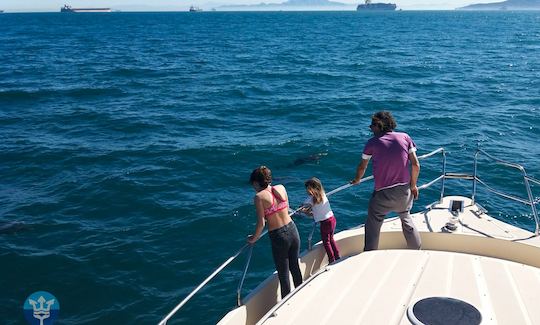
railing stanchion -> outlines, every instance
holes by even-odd
[[[476,174],[477,157],[480,152],[490,159],[501,165],[513,168],[520,170],[523,176],[526,189],[528,197],[528,200],[523,199],[514,197],[507,194],[500,193],[492,190],[488,187],[489,190],[494,193],[504,197],[509,198],[515,201],[521,202],[531,206],[532,214],[536,224],[535,229],[535,236],[540,236],[540,222],[538,218],[538,212],[536,208],[536,202],[532,193],[529,181],[540,184],[540,182],[531,177],[528,176],[526,172],[524,167],[518,164],[505,161],[495,157],[489,154],[482,149],[478,148],[475,157],[475,175],[474,179],[473,200],[474,204],[474,194],[476,194],[476,181],[481,182],[481,181]]]
[[[308,250],[311,250],[312,248],[312,238],[317,224],[318,223],[314,221],[313,224],[312,229],[309,236],[308,237]]]
[[[523,169],[523,173],[524,181],[529,199],[533,216],[534,219],[536,224],[535,235],[538,236],[540,235],[540,229],[538,215],[536,207],[536,203],[530,187],[529,181],[527,177],[526,173]]]
[[[251,244],[248,253],[248,257],[244,270],[242,277],[237,290],[237,306],[241,306],[241,292],[246,275],[249,267],[252,255],[253,249],[254,244]]]
[[[198,286],[183,300],[165,317],[159,322],[159,325],[166,325],[168,320],[186,303],[203,287],[223,269],[230,263],[246,248],[248,244],[245,244],[236,254],[232,256],[228,259],[209,276]]]
[[[472,195],[471,200],[472,198],[472,204],[475,204],[476,191],[477,183],[477,177],[478,179],[477,170],[477,164],[478,156],[480,152],[480,149],[477,149],[474,156],[474,164],[473,183],[473,188]]]
[[[444,195],[445,187],[446,169],[446,154],[443,148],[442,153],[442,157],[443,161],[442,172],[443,177],[441,181],[441,190],[439,203],[442,203]]]

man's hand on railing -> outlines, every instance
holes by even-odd
[[[360,179],[354,178],[356,179],[354,179],[350,181],[349,180],[349,184],[355,185],[360,183]]]

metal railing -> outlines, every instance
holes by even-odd
[[[540,197],[535,199],[532,194],[530,186],[530,182],[540,185],[540,180],[534,178],[526,174],[525,170],[521,165],[504,161],[490,155],[481,149],[477,149],[474,159],[474,175],[446,173],[446,151],[441,147],[431,152],[418,157],[419,161],[428,158],[438,153],[442,154],[442,167],[441,174],[432,180],[418,187],[419,191],[425,189],[431,186],[441,180],[441,186],[439,202],[442,202],[445,191],[445,179],[458,179],[473,180],[473,189],[472,198],[473,204],[475,199],[477,183],[484,185],[490,192],[524,204],[530,205],[536,224],[536,229],[535,234],[537,237],[540,233],[538,216],[535,204],[540,203]],[[478,156],[480,152],[500,164],[518,169],[522,172],[528,195],[528,200],[517,197],[494,189],[481,180],[477,175]],[[244,282],[251,260],[253,249],[253,244],[246,244],[231,257],[230,257],[221,265],[174,308],[171,312],[160,321],[158,325],[166,325],[168,320],[173,316],[200,290],[212,279],[243,252],[249,246],[247,261],[237,289],[237,306],[242,305],[241,293]],[[325,194],[329,196],[355,185],[348,183],[337,188]],[[311,250],[311,242],[316,224],[314,221],[312,230],[308,238],[308,246]],[[368,177],[362,178],[358,184],[360,184],[373,179],[373,175]],[[301,207],[289,213],[289,217],[301,210]],[[269,232],[265,229],[259,238],[261,238]]]
[[[429,187],[435,183],[440,180],[441,182],[441,188],[439,202],[442,202],[442,200],[444,196],[445,189],[446,167],[446,154],[445,149],[441,147],[427,154],[421,155],[423,156],[418,156],[418,160],[422,160],[430,157],[438,153],[441,153],[442,157],[442,168],[441,175],[437,177],[431,181],[418,187],[418,191],[425,189]]]
[[[444,196],[445,184],[445,179],[452,179],[473,180],[473,186],[471,199],[474,205],[475,201],[478,183],[482,185],[490,192],[499,196],[531,206],[532,215],[535,221],[535,236],[540,236],[540,223],[536,206],[536,204],[540,204],[540,197],[536,198],[533,196],[530,183],[540,185],[540,180],[534,178],[528,175],[524,167],[518,164],[505,161],[495,157],[494,156],[479,148],[477,148],[474,157],[474,171],[473,175],[464,174],[448,173],[446,171],[446,155],[443,148],[439,148],[439,149],[418,157],[419,160],[427,158],[441,151],[443,158],[442,174],[431,181],[423,185],[418,187],[419,190],[424,189],[429,187],[441,179],[441,190],[439,203]],[[519,170],[522,174],[526,192],[528,197],[526,199],[501,191],[495,189],[478,177],[478,158],[481,153],[492,161],[498,164]]]
[[[493,156],[481,149],[477,148],[474,158],[473,190],[472,197],[472,202],[475,203],[477,183],[484,185],[488,191],[505,198],[531,206],[532,215],[535,221],[536,226],[535,229],[535,235],[540,236],[540,226],[538,214],[536,207],[540,200],[534,198],[531,188],[530,182],[540,185],[540,181],[532,177],[527,175],[525,168],[519,164],[508,162]],[[478,158],[481,153],[491,160],[500,165],[516,169],[520,171],[522,175],[528,198],[527,200],[492,188],[479,178],[477,169],[478,165]]]

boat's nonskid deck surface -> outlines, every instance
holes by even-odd
[[[483,324],[540,324],[540,269],[513,262],[468,254],[434,251],[392,250],[380,250],[355,255],[328,267],[300,290],[296,292],[259,322],[263,324],[410,324],[406,311],[411,304],[423,298],[437,296],[450,297],[462,300],[476,307],[482,314]]]

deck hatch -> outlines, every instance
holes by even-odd
[[[478,325],[481,323],[482,319],[481,313],[472,305],[464,301],[458,299],[446,297],[430,297],[419,300],[408,308],[407,315],[410,322],[414,325],[445,324],[460,325]]]
[[[450,211],[454,213],[461,212],[459,213],[463,212],[463,210],[464,202],[461,200],[451,200],[450,205]]]

